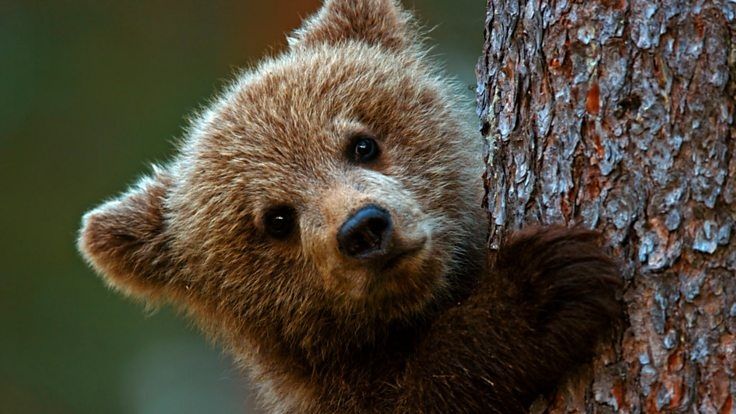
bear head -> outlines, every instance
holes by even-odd
[[[149,302],[170,301],[187,310],[207,331],[233,345],[237,355],[287,344],[320,354],[327,348],[316,345],[326,338],[346,344],[369,342],[380,336],[381,328],[397,323],[410,323],[451,293],[468,262],[478,261],[485,229],[480,210],[480,153],[451,84],[439,75],[420,43],[412,18],[392,0],[330,0],[289,39],[289,50],[243,74],[194,121],[172,162],[155,168],[126,193],[89,212],[84,218],[78,246],[91,265],[116,289]]]

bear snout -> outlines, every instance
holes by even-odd
[[[340,252],[347,257],[363,260],[375,259],[383,257],[389,252],[393,233],[393,224],[390,213],[377,205],[370,204],[361,208],[346,220],[341,226],[337,233],[337,241]]]

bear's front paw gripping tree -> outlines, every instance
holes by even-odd
[[[523,413],[537,395],[551,390],[566,373],[592,356],[594,345],[620,315],[615,293],[620,279],[615,264],[603,253],[593,232],[559,227],[532,227],[510,237],[493,259],[485,252],[487,225],[483,221],[480,140],[469,125],[451,85],[426,58],[413,18],[392,0],[330,0],[291,37],[288,50],[240,76],[193,124],[173,162],[158,168],[121,196],[86,214],[78,245],[83,254],[116,290],[152,302],[171,302],[185,310],[210,335],[218,339],[251,376],[265,408],[273,412],[304,413],[453,413]]]

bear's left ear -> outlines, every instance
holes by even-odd
[[[295,47],[302,45],[307,46],[318,44],[332,44],[350,40],[360,41],[373,45],[380,45],[393,50],[403,50],[415,44],[416,38],[413,19],[411,15],[400,7],[395,0],[326,0],[322,8],[317,14],[306,20],[301,28],[295,31],[289,39],[290,46]]]
[[[165,202],[171,183],[171,178],[167,172],[157,169],[152,175],[141,180],[125,194],[98,207],[84,216],[77,247],[87,260],[104,278],[109,284],[129,295],[147,299],[155,299],[162,293],[167,282],[171,281],[173,269],[170,248],[166,233],[166,221],[164,216]]]

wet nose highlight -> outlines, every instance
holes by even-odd
[[[337,236],[339,248],[343,254],[349,257],[361,259],[368,259],[378,257],[386,253],[392,232],[392,222],[390,214],[384,209],[375,205],[368,205],[363,207],[345,221],[339,230]]]

